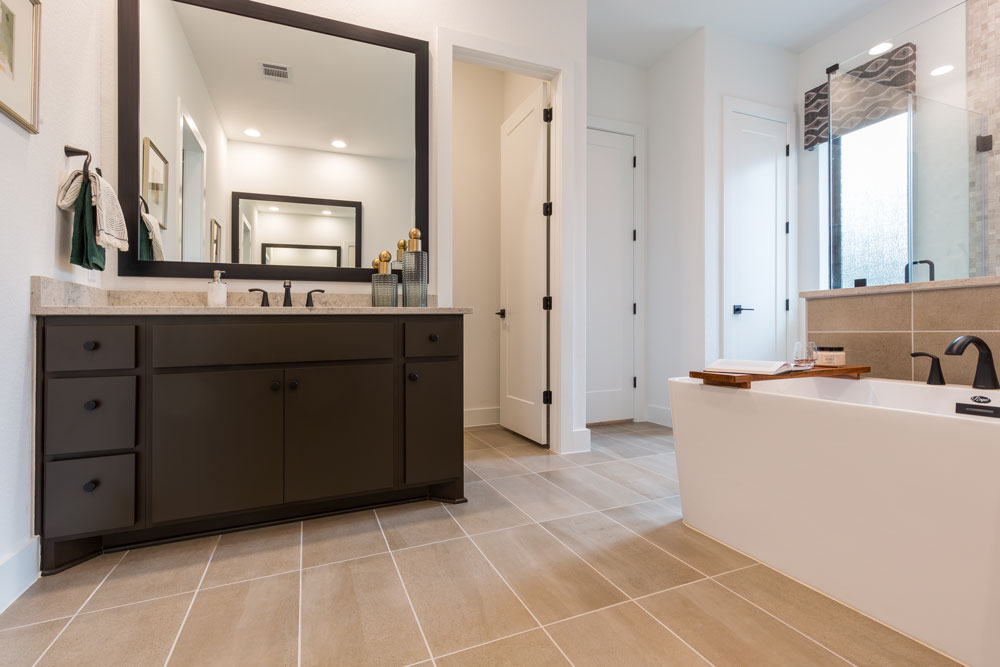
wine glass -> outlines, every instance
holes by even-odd
[[[817,347],[815,342],[802,342],[800,341],[795,344],[793,356],[793,361],[796,368],[800,370],[807,370],[814,367],[818,356]]]

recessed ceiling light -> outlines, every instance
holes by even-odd
[[[278,212],[279,210],[279,208],[275,206],[271,206],[268,210],[272,212]]]
[[[250,137],[257,138],[261,136],[261,131],[251,128],[249,128],[244,131],[244,134]]]
[[[935,77],[944,75],[949,73],[954,70],[954,65],[944,65],[934,69],[930,72],[930,76],[934,76]]]
[[[321,212],[324,215],[332,215],[332,211],[328,210],[325,210]]]
[[[890,42],[882,42],[871,48],[868,53],[875,56],[883,54],[887,52],[893,48],[893,44]]]
[[[347,145],[345,141],[341,140],[338,139],[331,142],[331,145],[335,148],[341,149],[346,148]]]

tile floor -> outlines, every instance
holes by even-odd
[[[577,665],[943,665],[956,663],[682,525],[671,431],[648,423],[595,427],[592,452],[557,457],[495,426],[466,430],[466,504],[416,503],[105,555],[39,582],[0,616],[0,665],[146,666],[417,665]]]

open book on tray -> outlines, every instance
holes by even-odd
[[[705,372],[736,374],[776,375],[799,370],[807,370],[810,366],[800,366],[782,361],[732,360],[726,359],[719,359],[706,367]]]

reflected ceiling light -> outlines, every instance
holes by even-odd
[[[944,65],[934,69],[930,72],[930,76],[934,76],[935,77],[944,75],[949,73],[954,70],[954,65]]]
[[[346,148],[347,145],[345,141],[339,139],[331,142],[331,145],[335,148],[341,149]]]
[[[275,206],[271,206],[268,210],[272,212],[278,212],[279,210],[279,208]]]
[[[251,128],[249,128],[244,131],[244,134],[250,137],[257,138],[261,136],[261,131]]]
[[[893,44],[890,42],[882,42],[871,48],[868,53],[871,55],[875,56],[883,54],[887,52],[893,48]]]
[[[321,212],[324,215],[332,215],[332,211],[328,210],[325,210]]]

